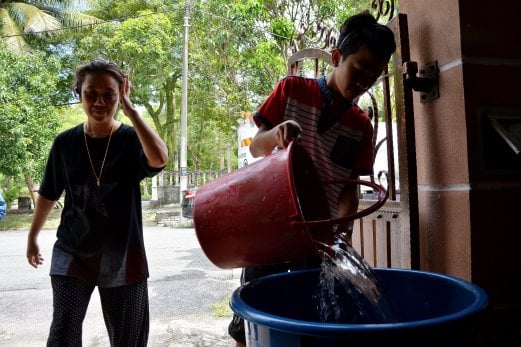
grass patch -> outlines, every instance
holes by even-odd
[[[33,211],[27,212],[12,211],[8,211],[7,215],[4,218],[0,223],[0,231],[12,230],[25,229],[29,229],[32,219],[33,215]],[[46,222],[43,227],[49,229],[57,229],[59,225],[62,209],[60,208],[54,208],[51,212]],[[156,210],[143,209],[143,224],[147,223],[151,225],[155,225]]]
[[[8,211],[7,215],[4,218],[0,223],[0,231],[13,230],[25,229],[29,229],[32,219],[33,215],[33,211],[27,212],[12,211]],[[51,212],[46,222],[43,227],[47,229],[57,229],[59,225],[62,209],[60,208],[54,208]],[[156,224],[156,210],[143,209],[143,224],[154,225]]]
[[[143,209],[142,213],[143,221],[144,224],[148,223],[151,224],[155,224],[156,220],[156,211],[154,210]]]
[[[232,296],[228,296],[222,301],[218,303],[214,304],[211,305],[211,307],[214,312],[214,317],[221,318],[229,317],[232,315],[232,311],[230,307],[229,306],[229,301],[231,297]]]
[[[0,223],[0,231],[10,230],[25,229],[29,229],[32,220],[33,214],[32,212],[10,212],[9,210],[7,214],[4,218]],[[57,228],[59,223],[62,209],[53,209],[46,222],[44,225],[44,228]]]

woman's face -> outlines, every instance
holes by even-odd
[[[120,94],[120,86],[117,80],[109,73],[94,73],[86,75],[85,79],[81,87],[81,100],[83,108],[88,117],[98,121],[102,121],[113,118],[117,111],[119,106]]]
[[[345,98],[351,100],[355,99],[367,91],[376,81],[383,71],[388,62],[386,59],[379,58],[373,55],[369,49],[365,46],[361,46],[355,53],[348,55],[343,61],[340,56],[340,52],[336,50],[338,64],[335,70],[335,79],[338,92]]]

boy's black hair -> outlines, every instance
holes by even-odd
[[[341,28],[336,47],[341,52],[343,59],[349,55],[355,53],[363,45],[367,46],[372,53],[381,58],[389,59],[396,49],[396,45],[393,32],[388,27],[377,22],[377,21],[367,10],[346,19]]]
[[[81,100],[81,87],[85,79],[88,74],[99,73],[107,73],[112,75],[121,86],[124,80],[124,75],[120,68],[114,63],[103,59],[95,59],[79,67],[78,68],[75,73],[75,78],[73,86],[73,90],[74,94],[77,98]]]

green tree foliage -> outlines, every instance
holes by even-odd
[[[208,152],[215,157],[219,155],[232,143],[236,154],[237,134],[233,129],[244,112],[253,112],[266,97],[278,80],[287,74],[287,61],[290,55],[299,49],[324,46],[327,32],[335,37],[337,33],[333,29],[347,16],[358,11],[361,5],[353,6],[354,1],[341,4],[332,0],[305,0],[291,1],[269,0],[235,0],[224,2],[220,0],[195,1],[192,6],[190,34],[190,63],[189,154],[197,168],[204,168],[214,164],[216,158],[211,159],[203,152],[208,148],[215,150]]]
[[[207,0],[203,1],[190,1],[189,54],[188,165],[190,169],[215,168],[220,161],[222,153],[232,144],[235,154],[237,138],[234,128],[244,112],[252,112],[264,100],[278,80],[287,73],[287,59],[295,50],[321,45],[327,28],[336,26],[347,14],[357,11],[355,7],[330,0],[281,1],[277,0]],[[179,144],[180,94],[185,6],[185,2],[101,0],[92,15],[110,22],[95,26],[89,33],[75,43],[74,52],[82,62],[99,56],[110,59],[121,65],[130,73],[134,86],[134,102],[145,107],[151,117],[158,132],[169,145],[173,161],[169,168],[177,169],[177,148]]]
[[[222,154],[231,144],[236,154],[237,135],[234,128],[244,112],[253,112],[267,96],[278,80],[287,74],[287,59],[298,49],[324,46],[328,35],[334,39],[337,33],[329,28],[338,27],[347,15],[369,7],[369,2],[322,0],[190,0],[189,5],[190,12],[189,43],[188,166],[190,170],[220,168]],[[98,57],[113,60],[129,74],[133,85],[132,93],[135,104],[145,110],[145,117],[149,116],[158,132],[170,147],[172,162],[167,169],[177,169],[177,151],[179,144],[179,130],[185,1],[143,0],[97,0],[94,7],[82,6],[89,11],[86,17],[99,19],[94,25],[62,32],[60,36],[47,36],[45,42],[30,42],[37,48],[60,59],[62,68],[56,75],[56,90],[47,92],[52,104],[66,104],[72,102],[71,84],[75,68],[80,64]],[[72,3],[57,1],[63,5]]]
[[[91,2],[87,0],[79,1],[71,0],[35,1],[20,0],[16,1],[0,1],[0,37],[6,44],[8,49],[17,53],[22,53],[30,50],[30,45],[27,40],[32,40],[55,34],[59,34],[64,26],[80,26],[96,22],[96,18],[90,16],[80,12],[81,8],[86,6]]]
[[[55,109],[52,105],[50,97],[55,87],[59,66],[57,59],[50,57],[45,57],[41,54],[17,55],[8,50],[4,43],[0,42],[0,173],[12,177],[25,176],[26,182],[30,183],[33,177],[41,177],[52,139],[56,134],[59,122]]]
[[[177,146],[176,125],[176,92],[179,88],[180,69],[181,65],[177,60],[180,53],[175,41],[179,36],[180,27],[172,24],[176,17],[170,17],[161,12],[155,12],[149,9],[141,9],[132,16],[121,20],[108,21],[93,28],[88,35],[83,36],[74,42],[74,48],[77,64],[92,60],[94,58],[102,58],[114,61],[128,74],[132,83],[132,98],[135,103],[144,107],[151,118],[157,131],[166,142],[172,154]],[[124,2],[110,2],[114,14],[120,13],[113,8],[126,8],[117,5]],[[169,170],[174,165],[170,162]]]

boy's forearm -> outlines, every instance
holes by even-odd
[[[349,184],[340,195],[338,203],[338,217],[340,218],[345,217],[357,212],[358,208],[359,202],[358,188],[356,184]]]
[[[347,217],[357,212],[359,203],[359,198],[357,186],[358,185],[352,184],[347,186],[341,194],[338,201],[338,218]],[[339,225],[338,231],[342,233],[345,240],[347,242],[350,244],[352,243],[353,224],[354,221],[350,221]]]

